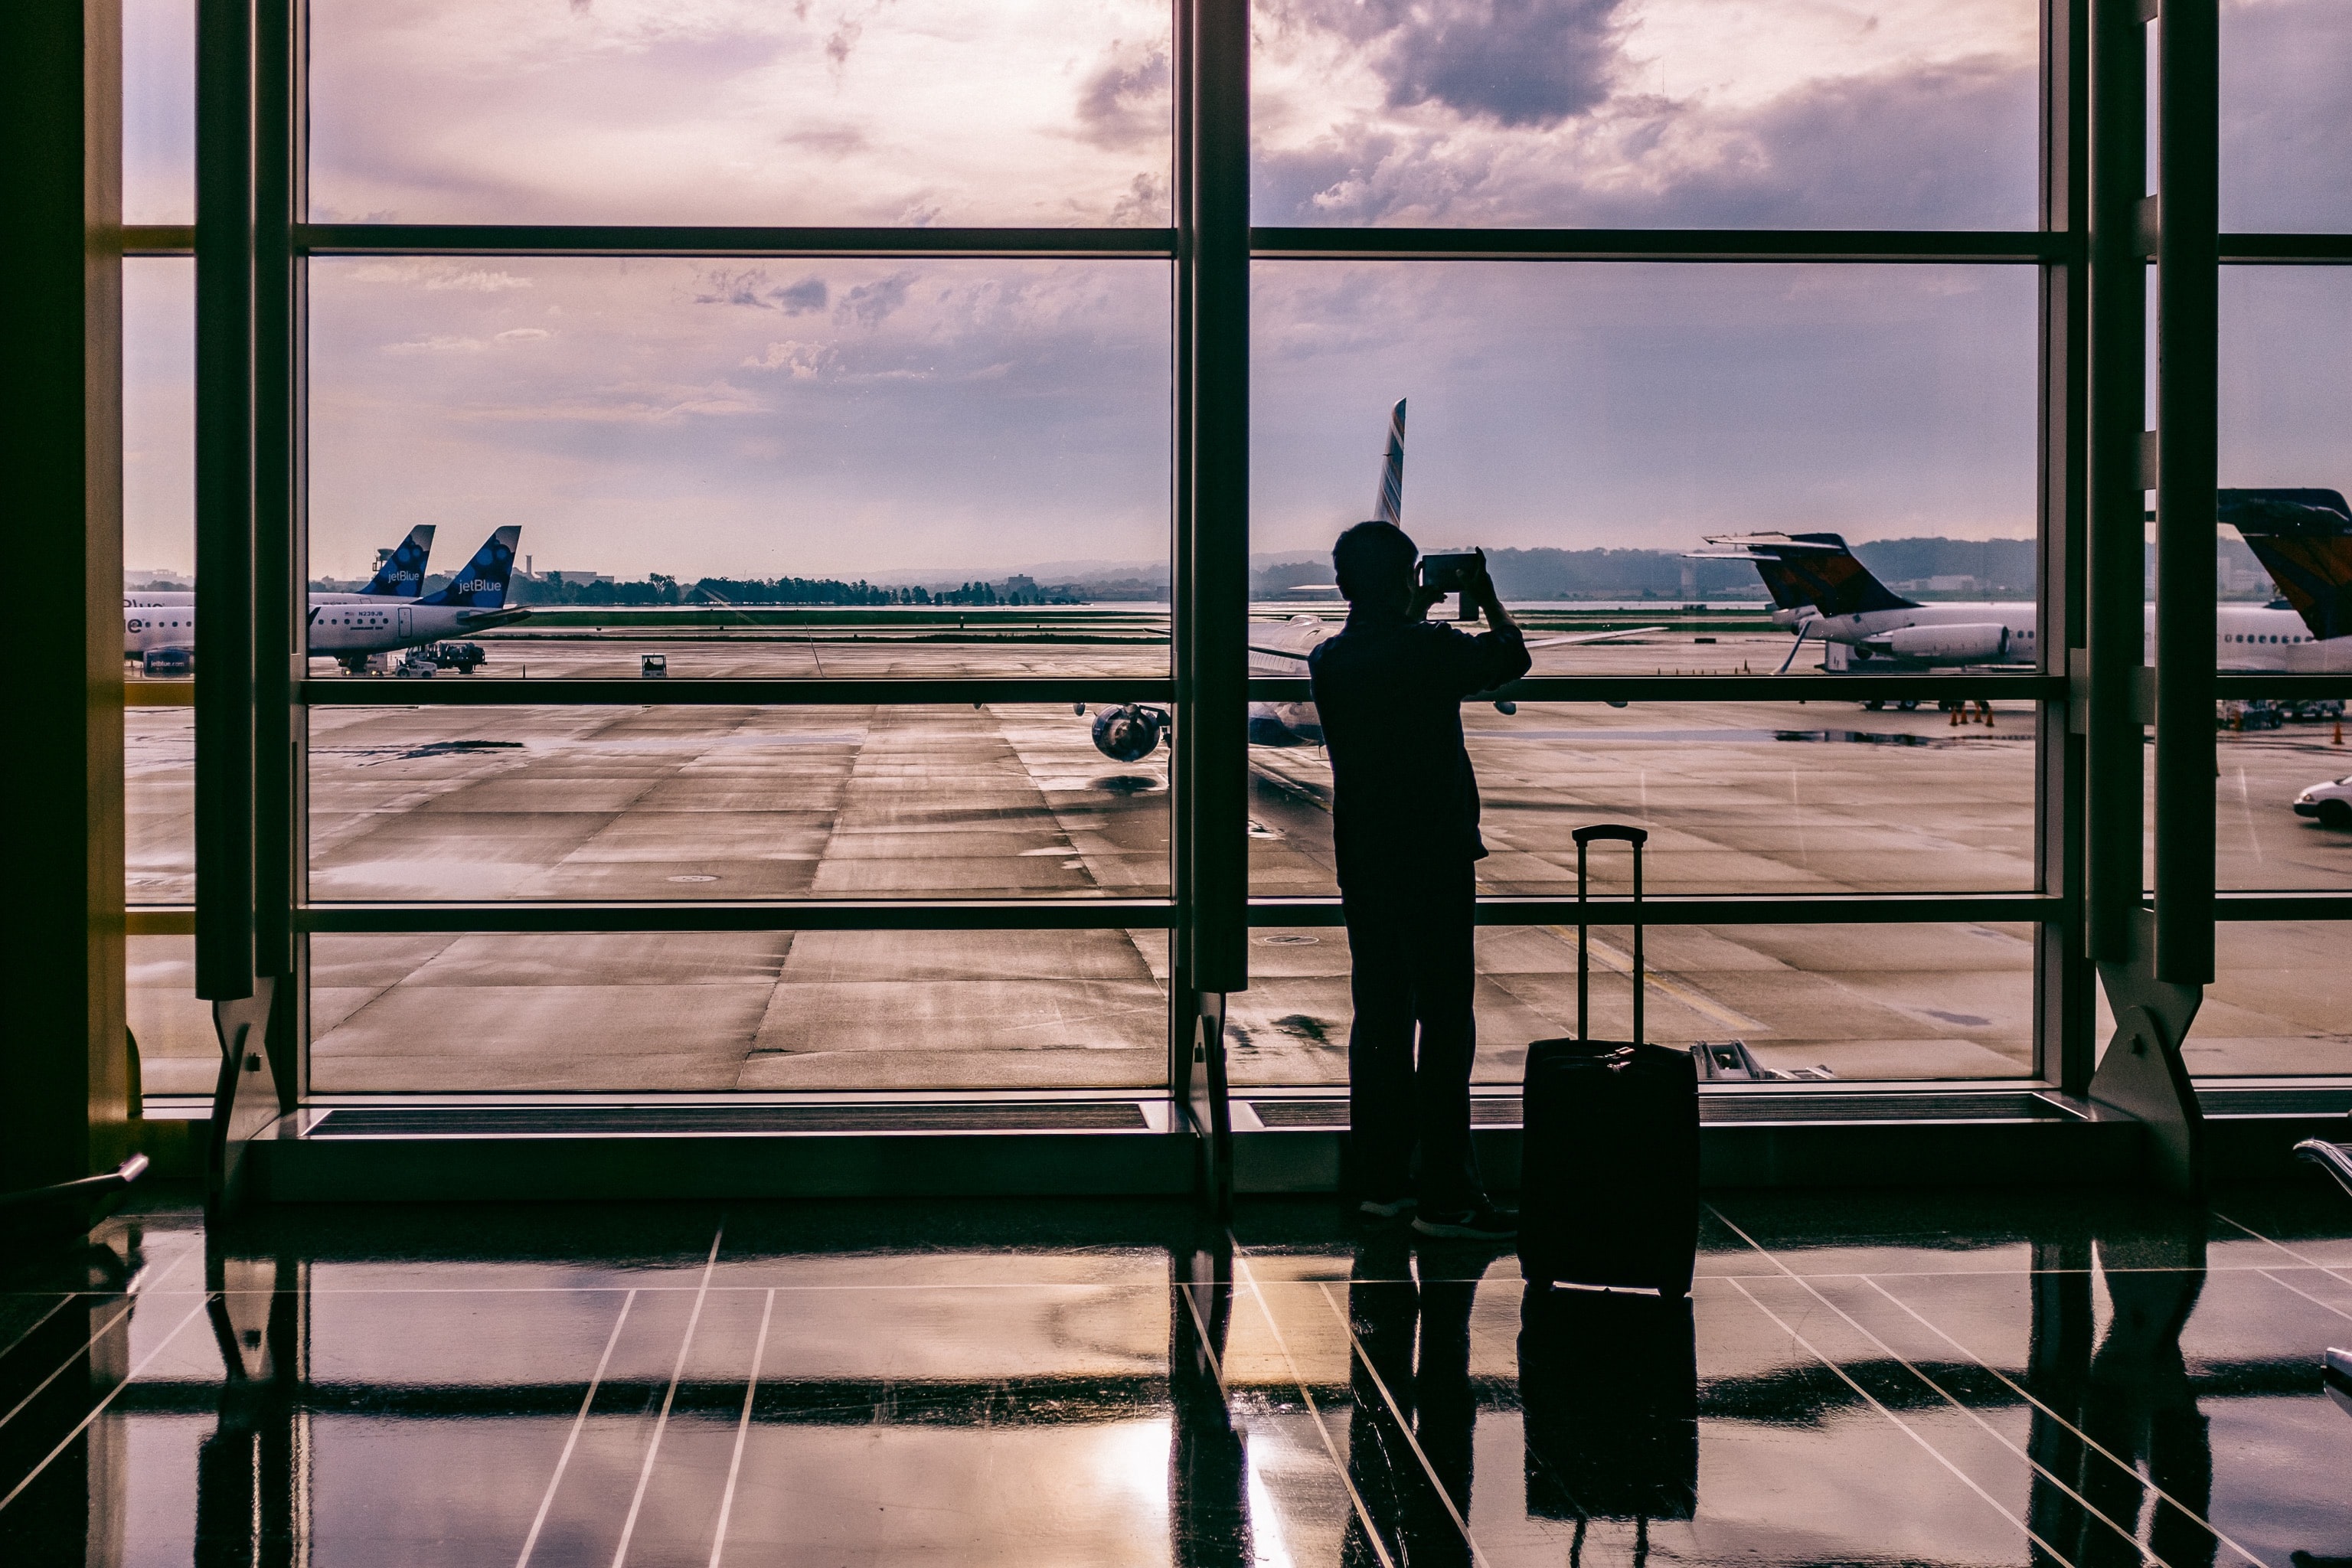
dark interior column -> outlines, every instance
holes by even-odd
[[[0,1080],[0,1191],[82,1177],[118,1159],[127,1115],[124,1015],[121,473],[121,282],[120,18],[116,0],[17,0],[0,13],[0,123],[5,123],[12,273],[17,278],[4,352],[11,417],[5,421],[14,595],[5,855],[6,1053]]]

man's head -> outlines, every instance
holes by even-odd
[[[1413,584],[1413,568],[1420,553],[1412,539],[1394,523],[1374,520],[1351,526],[1341,533],[1332,551],[1338,585],[1350,604],[1402,605],[1410,601]]]

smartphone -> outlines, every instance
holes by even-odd
[[[1480,563],[1480,557],[1476,552],[1430,553],[1422,557],[1420,563],[1422,585],[1458,595],[1456,619],[1465,621],[1476,618],[1477,610],[1465,591],[1468,583],[1475,577]]]

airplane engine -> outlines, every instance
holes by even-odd
[[[1914,626],[1896,629],[1887,636],[1885,647],[1897,658],[1935,662],[1980,662],[2009,658],[2011,636],[2009,627],[1996,624],[1968,624],[1950,626]]]
[[[1156,751],[1172,721],[1169,711],[1135,703],[1104,709],[1097,712],[1092,727],[1092,741],[1099,752],[1120,763],[1138,763]]]

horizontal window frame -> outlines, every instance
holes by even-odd
[[[1285,226],[1252,228],[1253,260],[1481,260],[1870,264],[1874,263],[2031,265],[2080,260],[2086,242],[2083,237],[2055,230],[1925,230],[1676,228],[1497,228]]]
[[[1170,929],[1181,915],[1174,900],[1066,899],[626,902],[546,901],[309,902],[297,910],[294,929],[315,934],[775,931],[971,931]],[[2059,896],[2034,894],[1905,894],[1874,895],[1664,895],[1643,900],[1644,925],[2042,923],[2069,919],[2071,901]],[[1574,899],[1493,896],[1478,900],[1477,924],[1506,927],[1575,924],[1580,911]],[[1252,928],[1337,927],[1345,924],[1339,898],[1252,898],[1247,919]],[[1632,900],[1614,895],[1592,898],[1585,907],[1586,924],[1622,924]]]
[[[2065,230],[1591,229],[1319,228],[1275,226],[1252,229],[1252,259],[1664,261],[1874,263],[2072,264],[2084,259],[2086,237]],[[1130,229],[760,227],[737,226],[297,224],[288,230],[294,254],[336,256],[661,256],[1054,258],[1176,258],[1176,230]],[[2221,235],[2219,258],[2224,265],[2352,265],[2352,233],[2248,233]],[[121,254],[136,257],[193,256],[193,225],[125,225],[121,231]]]
[[[295,683],[297,704],[317,708],[443,706],[595,706],[625,707],[735,706],[776,707],[839,706],[950,706],[984,704],[1173,703],[1177,686],[1171,677],[1068,676],[868,679],[529,678],[464,676],[425,680],[307,679]]]
[[[293,911],[293,930],[312,934],[394,934],[835,931],[1167,930],[1176,925],[1180,910],[1172,900],[1069,896],[1058,899],[717,901],[522,901],[519,900],[306,902]]]
[[[298,918],[299,929],[338,933],[539,931],[1000,930],[1168,929],[1179,916],[1173,901],[1071,899],[1057,900],[832,902],[709,904],[474,903],[436,905],[308,904]],[[1685,925],[1955,923],[2063,923],[2072,918],[2071,901],[2055,894],[1659,895],[1644,900],[1644,924]],[[2220,891],[2216,895],[2216,921],[2227,923],[2352,922],[2352,892]],[[1247,921],[1254,929],[1335,928],[1345,924],[1338,898],[1252,898]],[[1497,896],[1478,900],[1477,924],[1507,927],[1576,923],[1576,900]],[[193,935],[193,905],[138,905],[126,910],[126,935],[136,937]],[[1612,894],[1589,900],[1586,923],[1622,923],[1631,901]],[[530,911],[511,924],[452,924],[452,916],[485,910]],[[877,911],[885,923],[857,923],[862,911]],[[1042,908],[1054,916],[1049,921],[1028,919]]]
[[[512,706],[942,706],[964,703],[1166,703],[1177,700],[1178,683],[1168,678],[1076,675],[1063,677],[881,678],[873,679],[684,678],[540,679],[468,676],[406,682],[312,678],[296,682],[296,701],[309,707]],[[1999,699],[2043,702],[2065,701],[2069,684],[2063,676],[2025,673],[2013,675],[1598,675],[1526,678],[1475,699],[1550,702],[1624,701],[1697,701],[1761,703],[1820,700]],[[1248,680],[1249,700],[1305,701],[1312,699],[1307,678],[1261,677]],[[193,688],[174,688],[191,692],[186,699],[142,705],[192,704]],[[2352,690],[2352,677],[2323,678]]]

